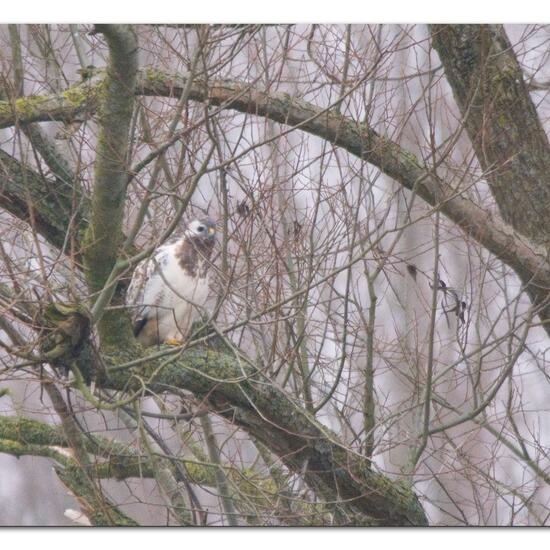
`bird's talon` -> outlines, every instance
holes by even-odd
[[[167,345],[176,346],[181,346],[183,342],[182,341],[175,338],[169,338],[163,342]]]

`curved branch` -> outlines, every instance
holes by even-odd
[[[220,108],[261,116],[323,138],[372,164],[406,188],[415,192],[429,204],[437,208],[489,251],[517,272],[525,283],[529,282],[532,288],[550,288],[550,268],[545,250],[520,234],[500,217],[487,211],[463,195],[447,182],[438,178],[414,155],[395,142],[381,135],[365,124],[361,124],[334,111],[321,108],[283,93],[266,93],[243,82],[225,80],[221,81],[209,81],[208,91],[200,81],[193,83],[189,96],[191,100],[206,102]],[[43,109],[27,109],[20,104],[20,114],[26,121],[63,119],[94,109],[103,77],[96,75],[91,84],[77,86],[61,94],[43,97]],[[168,74],[150,69],[139,71],[135,92],[140,95],[178,97],[188,82],[185,76]],[[0,101],[0,128],[13,124],[13,117]]]
[[[342,444],[336,435],[317,421],[271,381],[233,352],[196,346],[185,350],[168,346],[152,352],[133,347],[106,348],[100,357],[92,351],[88,330],[89,318],[83,308],[65,306],[56,309],[55,319],[50,315],[47,320],[56,336],[56,351],[48,353],[54,368],[70,365],[75,376],[73,385],[86,396],[90,394],[86,385],[92,376],[102,387],[128,393],[190,391],[210,406],[213,411],[248,432],[254,440],[260,441],[282,460],[292,473],[302,476],[311,488],[330,505],[336,506],[350,517],[350,523],[396,525],[427,525],[427,519],[416,496],[409,487],[374,470],[369,460]],[[93,405],[101,409],[103,403],[93,397]],[[105,403],[106,408],[113,409],[114,403]]]
[[[66,244],[68,230],[77,235],[84,224],[84,214],[88,207],[86,200],[77,190],[62,182],[49,180],[27,167],[4,151],[0,149],[0,206],[15,216],[28,223],[32,223],[34,228],[51,244],[62,251]],[[73,205],[78,207],[76,212]]]
[[[0,452],[16,457],[25,456],[38,456],[48,458],[61,466],[75,466],[75,461],[66,437],[58,426],[19,416],[0,416]],[[164,459],[176,461],[182,465],[193,484],[215,488],[218,482],[217,478],[221,468],[233,487],[238,489],[232,496],[236,505],[245,511],[251,502],[268,513],[272,513],[281,495],[273,491],[272,479],[263,479],[256,471],[200,461],[163,455]],[[89,453],[95,455],[91,471],[95,479],[155,478],[155,471],[151,459],[130,445],[90,434],[83,440]],[[298,497],[291,497],[296,516],[283,518],[283,524],[300,525],[317,525],[329,522],[328,515],[330,511],[326,505],[319,503],[300,502]],[[177,481],[181,481],[176,468],[175,473]]]
[[[433,44],[443,63],[446,74],[480,165],[486,173],[490,188],[504,220],[533,242],[550,249],[550,145],[511,45],[502,25],[433,25],[431,31]],[[546,325],[546,331],[550,334],[549,282],[537,280],[536,273],[516,267],[508,262],[518,273]]]
[[[427,525],[427,519],[415,494],[405,485],[373,470],[366,458],[346,448],[335,434],[319,423],[270,381],[263,379],[261,374],[245,367],[242,361],[229,354],[204,348],[194,348],[178,354],[176,359],[149,359],[130,372],[119,367],[128,359],[128,352],[103,357],[108,366],[106,378],[102,382],[105,387],[127,391],[132,388],[138,390],[144,385],[153,392],[165,392],[178,388],[190,391],[200,398],[207,400],[212,410],[246,431],[276,454],[293,473],[304,476],[307,483],[317,494],[345,511],[356,522],[366,523],[374,521],[384,525]],[[84,368],[89,368],[84,358]],[[336,494],[339,501],[334,502]]]
[[[84,513],[89,517],[93,525],[103,526],[122,525],[120,526],[137,525],[134,521],[116,508],[107,498],[103,496],[88,476],[84,472],[73,451],[63,447],[70,447],[69,442],[62,429],[39,421],[20,417],[6,417],[0,416],[0,452],[10,454],[17,457],[25,455],[48,457],[57,463],[54,468],[60,480],[75,496]],[[88,445],[92,441],[100,442],[100,438],[86,439]],[[86,471],[91,475],[95,468],[91,468]]]

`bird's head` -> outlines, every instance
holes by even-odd
[[[191,222],[188,226],[186,233],[187,236],[193,239],[197,239],[200,241],[213,241],[215,237],[216,231],[216,226],[215,222],[208,218],[204,218],[202,219],[197,219]]]

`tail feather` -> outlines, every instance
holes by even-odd
[[[147,324],[148,320],[147,318],[139,318],[134,322],[133,329],[134,337],[136,337],[137,338],[145,326]]]

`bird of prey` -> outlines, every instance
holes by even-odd
[[[209,219],[201,219],[190,222],[182,237],[167,243],[156,249],[150,257],[142,261],[136,268],[127,292],[126,303],[131,309],[135,336],[145,346],[159,345],[163,343],[178,344],[184,339],[194,321],[198,320],[205,305],[208,293],[210,259],[215,241],[215,223]]]

